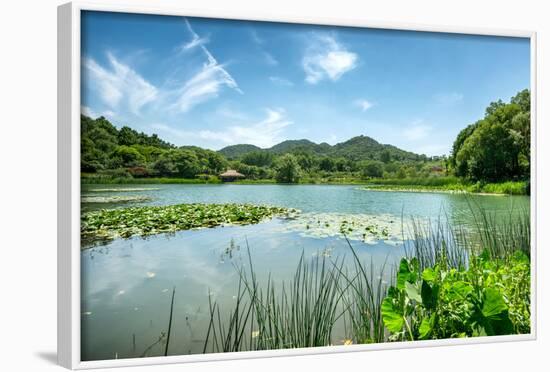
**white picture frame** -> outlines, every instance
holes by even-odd
[[[531,149],[536,149],[536,115],[536,32],[528,31],[463,28],[395,23],[372,22],[367,19],[351,20],[311,18],[306,15],[273,16],[268,14],[239,11],[235,13],[193,10],[182,7],[150,7],[122,4],[112,0],[108,5],[82,1],[75,1],[58,7],[58,302],[58,361],[60,365],[72,369],[84,369],[211,361],[349,352],[456,345],[535,340],[537,326],[536,271],[537,267],[536,252],[536,206],[537,195],[536,184],[536,151],[531,152],[531,222],[532,226],[531,293],[531,334],[422,341],[323,347],[302,349],[278,350],[158,357],[96,361],[81,361],[80,354],[80,143],[80,71],[81,67],[80,34],[80,14],[84,10],[230,19],[242,20],[286,22],[306,24],[361,27],[401,30],[518,37],[530,38],[531,48]]]

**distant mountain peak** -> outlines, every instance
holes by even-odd
[[[343,142],[338,143],[333,146],[325,142],[319,144],[307,139],[285,140],[267,149],[263,149],[257,146],[249,144],[245,144],[233,145],[222,148],[219,152],[230,159],[238,159],[250,152],[257,151],[265,151],[277,154],[307,152],[334,157],[343,157],[355,160],[379,160],[380,156],[383,151],[389,151],[393,159],[400,160],[416,160],[418,155],[398,148],[392,145],[382,144],[370,137],[365,135],[360,135],[351,138]]]

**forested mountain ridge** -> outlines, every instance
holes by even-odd
[[[426,158],[425,155],[420,155],[400,149],[392,145],[382,144],[367,136],[361,135],[352,138],[344,142],[338,143],[333,146],[323,142],[318,144],[306,139],[294,140],[286,140],[269,148],[263,149],[253,145],[243,144],[228,146],[218,151],[229,159],[237,159],[242,157],[251,152],[262,151],[277,155],[288,153],[306,153],[336,157],[343,157],[347,159],[355,161],[368,160],[380,160],[385,150],[392,159],[401,161],[405,160],[414,161]]]
[[[358,136],[333,146],[326,143],[317,144],[308,140],[286,140],[268,149],[262,149],[256,145],[244,144],[229,146],[219,151],[208,150],[195,146],[176,146],[159,138],[156,134],[148,135],[125,126],[119,129],[102,116],[96,119],[81,115],[81,172],[86,173],[99,173],[116,177],[145,177],[156,176],[194,178],[198,175],[216,175],[229,167],[236,169],[250,178],[273,178],[276,160],[285,155],[293,155],[303,171],[308,172],[320,171],[327,172],[357,172],[367,165],[364,161],[373,161],[378,163],[368,165],[374,169],[374,175],[381,174],[381,163],[425,161],[427,157],[402,150],[394,146],[381,144],[368,136]]]

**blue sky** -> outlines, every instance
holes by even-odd
[[[82,19],[82,111],[93,117],[104,116],[119,127],[126,125],[149,134],[156,133],[162,138],[177,145],[195,145],[212,149],[240,143],[249,143],[266,148],[287,139],[306,139],[334,144],[362,134],[407,150],[430,155],[448,154],[457,133],[464,127],[482,117],[486,106],[499,98],[507,101],[518,91],[529,87],[530,77],[529,39],[318,26],[97,12],[84,12]]]

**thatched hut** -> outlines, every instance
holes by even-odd
[[[224,182],[231,182],[245,177],[244,175],[232,169],[228,169],[227,171],[219,175],[220,179]]]

